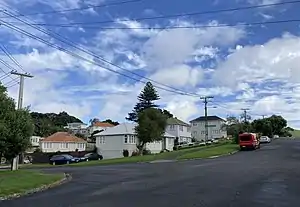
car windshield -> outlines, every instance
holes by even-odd
[[[250,141],[252,138],[252,136],[250,135],[243,135],[239,137],[240,141]]]
[[[85,154],[84,157],[88,157],[92,155],[92,153],[87,153],[89,154]]]
[[[71,159],[74,158],[70,155],[62,155],[65,156],[67,158]]]

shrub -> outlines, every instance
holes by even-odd
[[[131,156],[138,156],[140,154],[136,151],[133,151]]]
[[[129,155],[129,151],[127,150],[123,150],[123,155],[124,157],[128,157]]]
[[[142,154],[145,155],[150,155],[151,153],[151,151],[147,149],[143,149]]]
[[[177,146],[174,146],[173,149],[175,151],[178,149]]]

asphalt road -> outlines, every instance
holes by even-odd
[[[72,173],[73,177],[72,181],[59,187],[40,193],[10,201],[0,202],[0,207],[22,207],[26,206],[43,207],[128,207],[180,207],[184,206],[191,207],[220,207],[261,207],[296,207],[300,205],[300,140],[277,140],[270,144],[263,145],[260,150],[240,152],[235,155],[213,159],[178,162],[147,164],[138,164],[81,168],[67,168],[52,169],[48,171],[62,171]]]

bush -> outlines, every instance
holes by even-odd
[[[133,151],[131,156],[138,156],[140,154],[136,151]]]
[[[174,146],[173,149],[175,151],[178,149],[177,146]]]
[[[129,155],[129,151],[127,150],[123,150],[123,155],[124,157],[128,157]]]
[[[151,153],[151,151],[147,149],[143,149],[142,154],[145,155],[150,155]]]

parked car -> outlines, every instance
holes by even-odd
[[[55,155],[50,158],[49,163],[52,165],[69,164],[72,163],[77,163],[81,160],[78,158],[76,158],[70,155],[66,154],[62,154],[60,155]]]
[[[267,136],[261,136],[260,138],[260,142],[263,143],[270,143],[271,141],[271,139]]]
[[[103,156],[98,154],[99,153],[88,153],[86,154],[82,157],[80,158],[82,162],[83,161],[96,160],[102,160],[103,158]]]
[[[243,134],[239,134],[239,145],[241,150],[247,149],[251,149],[255,150],[260,148],[260,140],[258,134],[252,133],[241,133]]]

